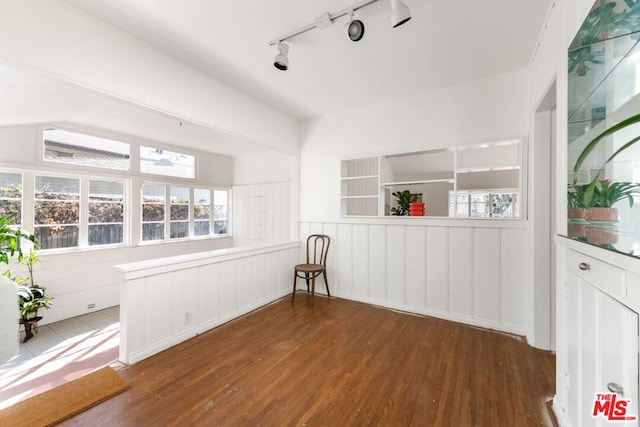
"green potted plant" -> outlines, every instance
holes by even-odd
[[[584,203],[586,207],[586,220],[591,222],[598,221],[614,222],[618,221],[618,214],[617,210],[613,205],[622,200],[627,200],[632,207],[634,203],[634,196],[640,196],[640,184],[629,182],[611,182],[607,180],[600,180],[593,186],[593,190],[587,197],[586,192]]]
[[[9,268],[2,274],[16,283],[16,291],[18,299],[18,305],[21,315],[24,320],[29,320],[37,317],[37,312],[39,308],[49,308],[52,304],[53,298],[45,295],[44,289],[36,286],[33,277],[33,266],[40,258],[36,251],[38,245],[35,236],[25,232],[18,227],[11,227],[9,217],[0,217],[0,262],[8,264],[12,257],[17,256],[17,260],[25,265],[29,272],[29,277],[12,277]],[[25,239],[33,243],[33,248],[26,257],[23,253],[21,245],[21,239]],[[24,283],[30,281],[29,287]]]
[[[409,215],[414,216],[424,216],[424,207],[425,205],[422,201],[422,194],[413,194],[408,190],[392,192],[392,194],[396,199],[396,206],[391,208],[392,215],[397,216],[405,216]]]
[[[53,302],[53,298],[45,295],[45,288],[38,286],[34,280],[33,270],[36,263],[40,261],[40,255],[33,249],[29,251],[29,255],[23,256],[22,263],[26,266],[29,273],[29,277],[25,279],[29,280],[29,294],[25,297],[19,295],[18,300],[19,307],[23,320],[29,320],[38,316],[38,310],[41,308],[50,308]]]
[[[39,288],[29,288],[29,293],[25,294],[18,294],[18,303],[22,319],[29,320],[36,318],[38,315],[38,310],[41,308],[50,308],[53,302],[53,298],[45,295],[43,289]]]
[[[569,184],[567,192],[567,199],[568,217],[571,219],[581,220],[580,219],[584,220],[586,212],[586,207],[584,202],[584,198],[585,186],[581,185]]]
[[[597,146],[606,138],[623,129],[640,122],[640,113],[626,119],[606,129],[589,141],[576,160],[573,169],[573,181],[568,190],[577,194],[571,196],[570,201],[581,202],[583,208],[598,207],[608,207],[606,206],[595,206],[594,203],[601,204],[606,203],[605,200],[612,200],[618,193],[621,198],[616,201],[626,198],[633,204],[633,193],[630,197],[625,191],[635,188],[634,186],[624,185],[626,183],[609,184],[607,180],[604,188],[600,179],[600,172],[606,168],[607,164],[617,157],[621,153],[631,147],[640,140],[640,136],[636,136],[626,142],[605,160],[594,178],[588,183],[581,186],[577,184],[579,173],[584,162]]]
[[[397,216],[405,216],[409,214],[409,206],[411,202],[411,193],[409,190],[399,191],[391,193],[396,198],[396,202],[397,206],[391,208],[392,215]]]

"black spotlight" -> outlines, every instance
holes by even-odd
[[[362,21],[358,20],[350,20],[350,22],[346,25],[345,30],[350,40],[356,42],[362,39],[364,35],[365,31],[365,27]]]

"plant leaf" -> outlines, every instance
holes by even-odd
[[[574,175],[573,184],[577,184],[577,174],[583,163],[589,155],[596,147],[602,139],[624,128],[636,123],[640,122],[640,114],[637,114],[628,118],[605,130],[590,141],[577,158],[573,170]],[[606,161],[609,161],[622,150],[627,148],[638,140],[640,137],[638,137],[627,143]]]

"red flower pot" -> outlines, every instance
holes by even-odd
[[[409,212],[410,216],[424,216],[425,214],[425,204],[424,202],[420,202],[418,203],[410,203],[409,206]]]

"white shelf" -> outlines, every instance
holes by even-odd
[[[381,183],[381,186],[408,185],[428,184],[433,183],[454,183],[454,179],[432,179],[430,180],[423,180],[409,181],[393,182]]]
[[[377,179],[378,177],[378,175],[367,175],[365,176],[353,176],[341,177],[341,180],[350,180],[369,179]]]
[[[341,196],[341,199],[361,199],[374,198],[378,198],[378,195],[357,195],[355,196]]]
[[[456,172],[460,174],[463,173],[488,172],[493,171],[518,170],[521,167],[516,165],[516,166],[510,165],[512,166],[505,166],[485,167],[465,168],[457,169]]]

